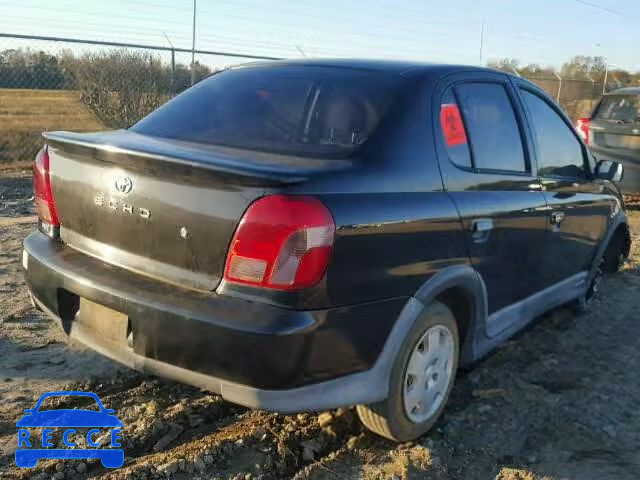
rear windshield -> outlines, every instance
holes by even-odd
[[[595,117],[597,119],[616,121],[624,123],[633,123],[640,122],[640,95],[610,95],[603,98],[597,110]]]
[[[134,125],[130,130],[147,135],[217,145],[272,152],[318,156],[341,156],[352,153],[370,137],[400,89],[401,77],[346,68],[299,66],[261,66],[236,68],[213,75],[173,99]]]

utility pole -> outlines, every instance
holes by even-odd
[[[482,17],[481,28],[480,44],[479,49],[479,65],[482,66],[483,58],[483,54],[484,34],[485,22],[485,18],[484,16]]]
[[[192,36],[192,48],[191,71],[191,85],[194,85],[196,82],[195,58],[195,52],[196,30],[196,0],[193,0],[193,13]]]

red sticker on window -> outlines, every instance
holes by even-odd
[[[447,146],[455,146],[467,143],[467,138],[466,134],[459,109],[456,104],[441,104],[440,120]]]

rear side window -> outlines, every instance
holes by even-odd
[[[134,132],[148,135],[201,143],[280,153],[326,157],[348,155],[367,141],[378,125],[401,88],[399,77],[347,68],[280,66],[241,67],[216,74],[189,89],[143,119],[131,128]]]
[[[458,166],[471,167],[481,170],[517,172],[527,172],[527,167],[519,128],[511,102],[505,89],[501,84],[485,83],[465,83],[448,90],[443,97],[441,105],[440,120],[448,151],[451,161]]]
[[[527,90],[521,90],[524,101],[533,127],[538,156],[538,173],[542,176],[569,177],[586,178],[585,164],[582,147],[575,134],[573,129],[569,127],[556,111],[544,100],[537,95]]]
[[[619,95],[608,95],[603,97],[593,118],[604,120],[626,123],[636,123],[640,122],[640,95]]]
[[[524,172],[526,168],[523,147],[518,125],[511,102],[504,87],[500,84],[482,83],[461,84],[456,88],[471,144],[475,168],[482,169]]]

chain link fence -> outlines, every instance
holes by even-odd
[[[42,144],[41,132],[55,130],[90,131],[128,127],[172,97],[190,86],[192,81],[191,51],[166,47],[148,47],[126,44],[106,44],[102,42],[84,42],[6,35],[0,34],[0,166],[31,161]],[[273,58],[248,55],[235,55],[223,52],[195,51],[195,83],[214,72],[248,61],[269,60]]]
[[[190,86],[192,79],[190,50],[102,42],[0,34],[0,165],[19,162],[31,162],[42,142],[41,131],[57,130],[90,131],[128,127],[173,96]],[[588,115],[603,91],[603,84],[589,80],[538,76],[529,78],[556,99],[573,119]],[[272,60],[274,58],[248,55],[237,55],[221,52],[195,51],[195,82],[218,70],[256,59]],[[608,84],[608,90],[622,85]]]
[[[587,79],[579,79],[565,78],[557,76],[551,77],[532,76],[522,75],[522,77],[528,79],[543,89],[559,103],[572,120],[587,116],[590,114],[595,105],[602,95],[603,89],[603,83]],[[607,91],[624,86],[613,83],[607,85]]]

